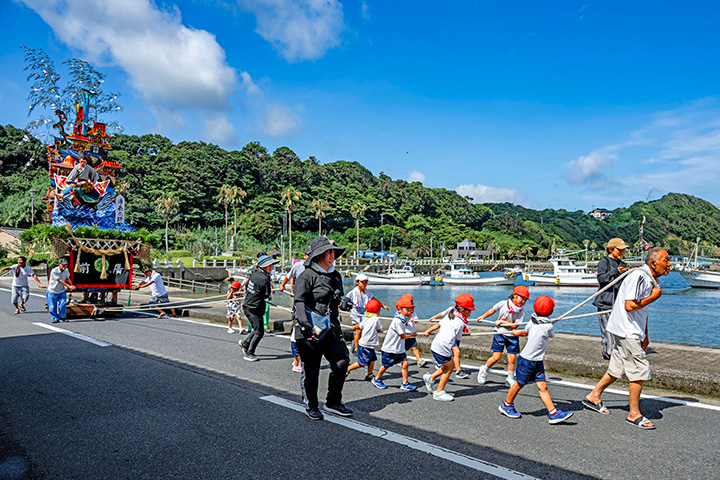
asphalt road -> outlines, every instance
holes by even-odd
[[[81,319],[53,326],[110,344],[106,347],[45,328],[50,324],[42,298],[31,298],[27,314],[13,315],[7,290],[0,293],[0,479],[47,478],[276,478],[281,479],[392,478],[533,478],[555,479],[718,478],[720,409],[712,404],[704,408],[682,405],[663,398],[641,400],[642,412],[659,426],[656,431],[643,431],[626,423],[627,396],[610,393],[603,398],[613,415],[604,416],[582,409],[580,402],[588,390],[580,386],[550,384],[550,392],[558,408],[576,411],[568,423],[550,426],[534,385],[524,388],[515,403],[523,418],[515,420],[502,417],[496,409],[507,393],[501,375],[491,375],[485,387],[473,379],[451,381],[447,389],[457,397],[452,403],[436,402],[422,387],[422,374],[431,370],[410,365],[411,382],[419,387],[417,392],[400,391],[400,367],[392,367],[384,378],[390,388],[381,391],[364,381],[361,369],[351,373],[344,389],[344,402],[355,411],[351,421],[327,415],[325,421],[315,423],[304,416],[300,405],[299,374],[292,372],[288,337],[266,335],[257,351],[260,362],[243,362],[237,342],[240,336],[226,333],[226,327],[183,320],[127,314],[106,320]],[[322,370],[321,387],[326,385],[327,369]]]

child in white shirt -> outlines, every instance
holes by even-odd
[[[526,326],[524,331],[517,335],[528,336],[528,340],[519,357],[517,364],[516,382],[510,387],[505,402],[498,407],[499,411],[504,415],[510,418],[520,418],[521,414],[516,411],[513,402],[519,392],[527,383],[536,382],[541,400],[549,412],[549,424],[556,424],[564,421],[573,415],[573,412],[566,412],[556,409],[548,392],[543,360],[550,339],[555,336],[553,325],[548,317],[553,313],[555,302],[548,296],[540,296],[534,303],[535,312],[531,317],[531,321]]]
[[[374,364],[377,359],[377,356],[374,347],[379,345],[379,338],[378,334],[383,328],[378,315],[381,308],[381,304],[378,300],[373,298],[365,306],[366,312],[363,320],[359,325],[359,330],[361,333],[357,350],[357,361],[348,367],[348,373],[353,370],[363,367],[367,367],[367,374],[365,379],[369,381],[373,379]]]
[[[476,320],[480,322],[498,311],[498,318],[495,322],[495,334],[492,341],[491,349],[493,354],[479,370],[477,378],[478,383],[485,384],[489,369],[502,358],[503,349],[507,349],[508,371],[505,383],[508,388],[515,382],[516,359],[520,351],[519,340],[516,333],[518,325],[524,318],[523,306],[529,297],[529,292],[526,286],[519,285],[514,288],[512,293],[508,300],[500,301]]]
[[[473,297],[467,293],[462,293],[455,298],[455,308],[444,317],[440,322],[439,332],[431,344],[431,351],[436,361],[438,368],[433,374],[426,373],[423,377],[426,388],[433,395],[433,399],[440,401],[453,401],[454,397],[445,391],[446,385],[453,370],[453,347],[458,345],[466,328],[466,318],[475,310]],[[440,378],[437,391],[433,392],[433,383],[438,376]],[[423,334],[429,335],[430,329]]]
[[[377,376],[372,380],[372,384],[379,389],[384,389],[388,387],[382,382],[381,378],[385,371],[391,366],[400,363],[402,367],[402,376],[403,382],[400,388],[406,391],[414,391],[417,387],[408,383],[408,363],[407,356],[405,352],[405,340],[417,336],[413,326],[412,331],[408,325],[415,308],[412,295],[404,293],[396,303],[397,312],[389,327],[381,349],[382,353],[382,365],[379,370]]]

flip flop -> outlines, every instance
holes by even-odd
[[[604,415],[608,415],[612,413],[604,406],[602,401],[595,404],[586,399],[582,401],[583,406],[586,408],[601,414]]]
[[[27,309],[23,306],[21,306],[20,309],[21,311],[25,312],[26,310]]]
[[[626,422],[637,427],[645,430],[649,430],[656,429],[656,426],[649,420],[645,416],[641,416],[636,419],[632,421],[626,418]]]
[[[167,315],[164,313],[161,314],[160,314],[156,317],[158,318],[162,318]]]
[[[14,314],[19,314],[20,312],[16,310],[15,312],[14,310]]]

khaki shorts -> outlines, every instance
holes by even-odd
[[[607,373],[613,377],[620,378],[624,372],[629,381],[645,381],[651,379],[651,372],[649,363],[646,357],[645,351],[641,348],[641,340],[625,338],[613,335],[615,342],[608,367]]]

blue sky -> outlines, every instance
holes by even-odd
[[[614,208],[676,192],[688,193],[720,205],[720,42],[716,26],[720,5],[715,2],[613,1],[479,1],[193,0],[158,2],[143,0],[0,0],[0,72],[0,124],[27,125],[27,85],[21,45],[46,50],[62,74],[61,62],[72,57],[86,59],[108,75],[105,90],[121,93],[119,103],[126,108],[115,118],[128,134],[159,133],[175,141],[202,140],[232,150],[256,140],[270,150],[287,145],[303,159],[313,155],[322,163],[340,160],[358,161],[375,173],[455,190],[477,202],[509,201],[533,208],[579,209]]]

